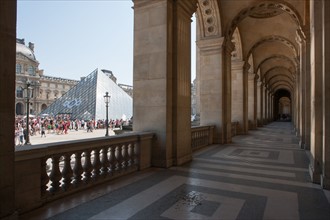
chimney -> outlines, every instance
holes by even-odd
[[[29,47],[34,53],[34,43],[29,42]]]

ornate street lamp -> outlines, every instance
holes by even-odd
[[[29,118],[30,104],[30,100],[32,96],[32,90],[31,83],[28,79],[26,82],[26,88],[24,89],[27,107],[26,118],[26,132],[25,141],[25,145],[30,145],[31,143],[30,144],[29,131]]]
[[[109,136],[108,130],[109,126],[108,115],[108,105],[110,101],[110,97],[111,97],[107,91],[105,97],[104,95],[104,99],[106,106],[106,124],[105,122],[106,126],[106,132],[105,136]]]

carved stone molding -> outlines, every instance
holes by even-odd
[[[202,37],[207,37],[221,35],[220,16],[218,10],[218,5],[216,0],[198,0],[198,12],[201,16],[198,16],[201,28]]]

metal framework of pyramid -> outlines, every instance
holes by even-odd
[[[71,119],[78,119],[89,120],[93,119],[97,120],[102,119],[106,119],[106,105],[104,101],[104,95],[108,92],[111,97],[108,111],[109,119],[121,119],[123,116],[127,118],[132,117],[132,104],[133,106],[132,98],[122,89],[102,70],[96,69],[86,77],[79,82],[76,86],[72,88],[64,95],[58,99],[47,108],[40,113],[41,116],[46,114],[54,116],[62,114],[69,114]]]

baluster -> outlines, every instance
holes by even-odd
[[[133,148],[133,143],[129,143],[127,146],[127,152],[128,156],[127,154],[128,158],[127,156],[128,160],[127,158],[128,167],[132,167],[133,165],[133,150],[132,152]]]
[[[58,155],[52,157],[52,169],[49,177],[51,181],[51,185],[50,192],[54,193],[58,191],[60,185],[60,181],[62,178],[61,173],[59,167],[59,162],[60,156]]]
[[[101,166],[100,159],[100,150],[98,149],[94,149],[94,153],[93,166],[92,178],[95,180],[97,180],[100,175],[100,170]]]
[[[66,154],[64,157],[64,166],[62,172],[63,180],[62,189],[65,191],[69,190],[72,186],[71,184],[73,173],[71,166],[71,156],[70,154]]]
[[[48,189],[47,184],[48,184],[50,179],[49,178],[48,174],[47,173],[47,162],[48,158],[42,158],[41,161],[41,197],[44,198],[46,197],[47,193],[47,187]]]
[[[74,179],[73,183],[75,187],[81,186],[80,185],[82,181],[81,174],[82,176],[83,170],[81,162],[81,152],[77,152],[79,153],[75,153],[75,161],[73,171],[73,175]]]
[[[88,184],[89,183],[91,179],[91,175],[93,168],[92,169],[91,158],[91,152],[89,151],[85,151],[84,154],[84,159],[83,170],[84,172],[83,177],[84,175],[83,179],[84,183]]]
[[[123,164],[121,164],[122,162],[122,157],[121,159],[122,154],[121,156],[122,146],[120,145],[119,144],[116,148],[116,152],[115,156],[116,160],[116,172],[120,172],[122,168],[121,165]]]
[[[116,146],[110,146],[110,152],[109,161],[110,165],[109,167],[109,171],[111,175],[115,175],[114,174],[116,167],[116,161],[115,161],[116,159],[115,154]]]
[[[123,146],[122,151],[122,156],[123,160],[122,165],[123,169],[127,169],[128,167],[128,162],[129,158],[128,151],[128,145],[126,142]]]
[[[108,173],[109,162],[107,154],[108,154],[108,147],[103,147],[101,151],[102,151],[101,158],[101,176],[106,177],[107,171]]]
[[[140,162],[139,158],[141,156],[139,155],[141,151],[140,151],[139,147],[140,147],[136,141],[133,146],[134,146],[133,153],[134,151],[134,165],[138,166]]]

